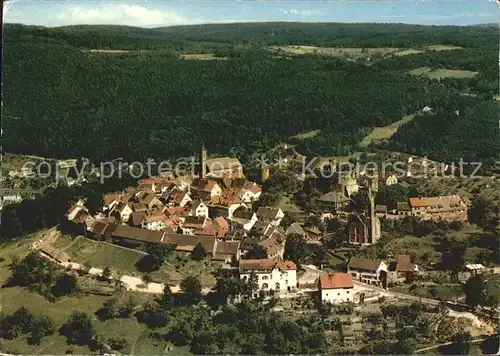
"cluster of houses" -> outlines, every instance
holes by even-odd
[[[206,151],[203,147],[200,158],[201,165],[198,177],[185,176],[177,177],[154,177],[140,180],[137,185],[117,194],[110,194],[104,197],[101,212],[92,216],[81,200],[69,209],[66,217],[88,237],[134,247],[152,244],[166,245],[179,252],[191,253],[199,246],[214,261],[238,266],[241,279],[246,279],[253,275],[257,276],[258,292],[268,294],[292,292],[297,289],[297,267],[293,262],[283,260],[286,236],[293,233],[303,235],[309,243],[317,243],[324,235],[318,228],[304,226],[296,221],[286,229],[280,226],[284,213],[280,208],[261,206],[255,208],[253,203],[259,200],[263,190],[260,185],[245,178],[241,163],[235,158],[207,158]],[[397,183],[397,179],[388,174],[368,181],[362,189],[367,189],[369,201],[364,214],[350,213],[347,229],[350,243],[356,245],[372,245],[381,238],[380,218],[392,216],[399,218],[406,216],[416,216],[422,219],[467,219],[467,209],[465,203],[457,196],[422,198],[411,198],[407,204],[398,204],[397,211],[389,212],[373,202],[379,183],[389,185]],[[418,272],[418,267],[410,262],[409,256],[397,256],[395,261],[372,260],[353,257],[347,265],[347,273],[324,274],[316,282],[323,302],[338,303],[355,301],[354,285],[356,281],[385,288],[389,283],[402,281]],[[332,211],[339,212],[350,199],[350,195],[359,191],[360,187],[352,176],[344,176],[333,190],[320,199],[332,203]],[[332,218],[334,214],[326,213],[321,216],[322,220]],[[260,253],[246,256],[254,259],[241,259],[258,248]]]

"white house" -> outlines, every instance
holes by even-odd
[[[386,263],[381,260],[377,260],[365,259],[353,257],[349,262],[347,267],[348,269],[348,273],[355,279],[368,284],[377,285],[385,287],[387,282],[388,267]]]
[[[207,205],[201,201],[194,201],[191,206],[190,210],[189,215],[199,217],[203,217],[208,218],[209,214],[209,210]]]
[[[248,209],[245,207],[240,207],[233,212],[231,219],[232,222],[238,225],[242,226],[245,231],[250,231],[254,225],[258,220],[257,215],[252,210]]]
[[[259,207],[257,212],[257,216],[259,220],[269,222],[273,225],[275,226],[279,226],[281,221],[282,220],[284,216],[284,212],[279,208],[267,207]]]
[[[261,195],[262,191],[262,189],[259,185],[254,182],[246,181],[241,188],[237,193],[237,195],[242,201],[247,203],[255,201],[259,199]]]
[[[156,231],[160,231],[163,230],[166,226],[167,216],[163,214],[159,214],[161,215],[150,216],[146,216],[143,220],[141,226],[144,230],[145,229]]]
[[[183,207],[188,203],[192,201],[192,200],[189,194],[186,192],[179,190],[174,193],[173,196],[172,202],[174,205]]]
[[[131,205],[123,202],[119,202],[118,204],[114,205],[110,213],[111,214],[118,214],[121,220],[121,221],[126,222],[128,221],[130,217],[133,212]]]
[[[318,290],[319,288],[322,303],[327,303],[338,304],[346,302],[353,302],[354,289],[352,277],[349,273],[330,273],[332,274],[324,275],[320,276],[318,283]]]
[[[222,189],[218,183],[214,180],[210,179],[200,179],[195,186],[191,187],[198,192],[199,197],[205,200],[211,200],[215,197],[222,195]]]
[[[278,261],[266,259],[259,260],[240,260],[239,268],[240,278],[245,281],[249,279],[253,272],[257,277],[258,287],[258,291],[254,296],[258,295],[257,293],[261,291],[268,295],[273,291],[274,293],[289,292],[296,289],[297,281],[296,275],[297,267],[292,261]]]

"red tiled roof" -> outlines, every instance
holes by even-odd
[[[380,266],[380,264],[384,261],[380,260],[375,260],[352,257],[349,262],[348,265],[349,268],[366,270],[371,271],[376,271]]]
[[[139,181],[139,185],[144,185],[159,184],[163,183],[166,181],[165,178],[159,177],[149,177],[151,178],[146,178]]]
[[[328,289],[349,288],[353,288],[353,283],[351,274],[347,273],[330,273],[332,274],[324,275],[320,276],[320,284],[322,289]]]
[[[243,272],[255,270],[264,270],[269,271],[277,268],[283,271],[290,270],[296,270],[297,268],[294,262],[290,261],[278,261],[267,259],[259,259],[257,260],[244,260],[240,261],[240,272]]]
[[[227,221],[224,217],[220,216],[214,219],[214,223],[216,223],[219,227],[219,228],[224,230],[229,229],[229,225]]]
[[[414,266],[411,262],[410,256],[408,255],[397,255],[396,262],[396,271],[399,272],[413,272],[414,270]]]
[[[114,201],[119,199],[120,195],[118,194],[109,194],[104,197],[104,202],[107,206],[108,205]]]

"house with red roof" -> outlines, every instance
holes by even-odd
[[[327,303],[338,304],[348,302],[353,302],[354,290],[352,275],[348,273],[331,273],[329,274],[321,275],[318,281],[318,287],[320,294],[322,303]]]

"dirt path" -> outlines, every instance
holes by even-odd
[[[453,342],[447,342],[445,343],[428,347],[413,351],[415,352],[413,353],[418,353],[434,349],[444,346],[451,345],[455,343]],[[480,342],[485,341],[493,337],[494,336],[487,338],[475,339],[470,341],[470,343],[476,343]]]

